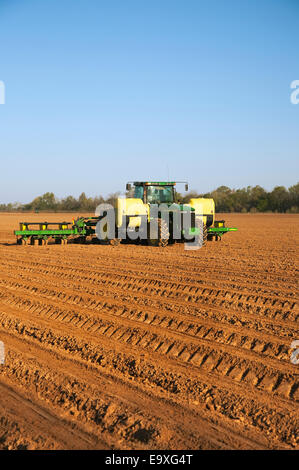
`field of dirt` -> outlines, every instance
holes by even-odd
[[[298,290],[297,245],[299,215],[251,214],[232,214],[220,215],[229,225],[238,227],[238,231],[224,236],[222,242],[210,242],[198,251],[185,251],[182,243],[162,248],[122,244],[116,247],[99,245],[80,245],[16,246],[13,232],[21,220],[71,221],[75,214],[0,214],[0,340],[5,344],[5,364],[0,366],[0,449],[299,449],[299,366],[290,363],[291,343],[299,338],[296,296]]]

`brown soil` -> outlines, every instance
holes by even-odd
[[[299,222],[299,215],[221,215],[229,225],[237,226],[240,231],[225,235],[222,242],[210,242],[199,251],[185,251],[182,244],[162,248],[123,244],[117,247],[97,245],[78,245],[18,246],[14,244],[13,231],[21,220],[71,220],[74,214],[0,214],[0,340],[5,343],[6,363],[0,367],[0,449],[225,449],[298,448],[299,366],[290,362],[291,342],[299,338],[296,298],[298,273],[296,269],[296,238]]]

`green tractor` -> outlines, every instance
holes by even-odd
[[[135,182],[132,184],[127,182],[126,189],[129,197],[117,199],[115,208],[116,214],[116,226],[119,231],[125,230],[128,235],[138,232],[141,238],[151,245],[164,247],[169,243],[178,241],[193,242],[196,238],[202,247],[208,240],[220,240],[223,234],[237,229],[225,227],[224,221],[215,221],[215,204],[213,199],[207,198],[192,198],[186,205],[179,202],[175,188],[176,184],[181,182]],[[188,191],[188,184],[184,182],[185,190]]]

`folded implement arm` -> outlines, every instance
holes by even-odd
[[[221,240],[221,238],[224,234],[228,232],[236,231],[239,230],[235,227],[225,227],[225,221],[221,220],[222,221],[215,221],[214,226],[208,228],[207,230],[207,234],[208,240],[213,240],[211,239],[215,238],[215,240]]]

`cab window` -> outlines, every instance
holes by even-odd
[[[147,186],[147,202],[151,204],[169,203],[173,203],[174,202],[174,198],[173,187],[171,186],[156,186],[152,185],[154,186]]]
[[[143,186],[135,186],[134,194],[134,198],[138,198],[143,200],[144,188]]]

